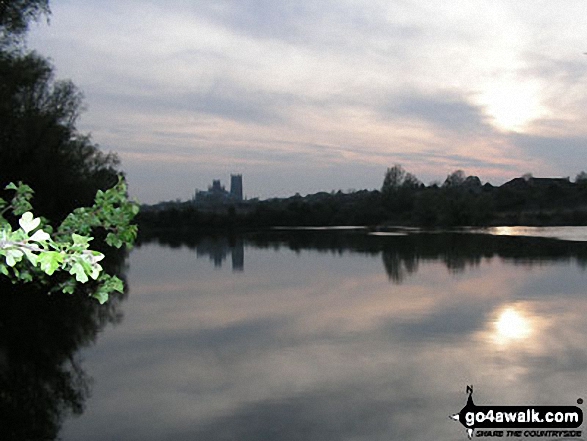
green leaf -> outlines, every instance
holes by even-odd
[[[66,294],[73,294],[75,290],[76,285],[74,281],[69,281],[65,283],[62,288],[62,292]]]
[[[82,283],[86,283],[88,280],[88,276],[85,271],[81,263],[77,262],[73,264],[73,265],[69,272],[70,274],[75,275],[77,281]]]
[[[91,251],[92,257],[93,262],[98,262],[104,259],[105,255],[97,251]]]
[[[45,272],[47,275],[51,276],[59,267],[63,261],[63,257],[60,252],[52,251],[48,251],[39,255],[38,260],[41,270]]]
[[[84,236],[74,233],[73,232],[71,236],[75,245],[80,245],[84,246],[85,249],[89,243],[93,238],[93,237]]]
[[[47,241],[50,240],[50,235],[41,229],[38,229],[29,239],[29,240],[37,242]]]
[[[0,265],[0,273],[11,278],[14,283],[33,280],[45,274],[50,276],[59,270],[67,271],[72,276],[54,285],[54,290],[60,290],[71,294],[75,292],[77,283],[85,283],[91,278],[98,282],[98,287],[93,290],[93,296],[101,303],[106,302],[110,293],[114,291],[124,292],[124,285],[119,278],[106,274],[98,262],[105,257],[102,253],[89,249],[92,234],[96,229],[101,229],[100,235],[106,234],[106,244],[119,248],[125,245],[129,248],[136,239],[137,227],[129,223],[139,211],[139,204],[128,200],[126,183],[121,175],[117,184],[106,191],[98,190],[93,207],[79,207],[70,213],[56,230],[52,229],[46,219],[34,218],[30,201],[34,193],[30,187],[21,183],[7,185],[6,189],[17,192],[9,203],[0,198],[0,238],[2,245],[0,256],[4,256]],[[19,222],[20,228],[13,232],[10,224],[2,215],[7,209],[11,209],[14,216],[20,217]],[[40,282],[44,283],[49,280],[41,277]],[[26,257],[22,265],[17,264]]]
[[[98,300],[100,304],[103,304],[108,301],[109,295],[109,293],[108,292],[101,289],[99,289],[93,293],[92,296]]]
[[[106,243],[110,246],[117,248],[121,248],[123,244],[122,240],[116,235],[113,233],[108,233],[107,237],[106,238]]]
[[[38,227],[40,223],[40,218],[34,218],[32,213],[29,210],[22,215],[20,221],[19,219],[19,223],[22,229],[27,233],[28,233]]]
[[[25,249],[24,252],[25,255],[34,267],[35,266],[37,265],[38,259],[39,256],[35,254],[31,251],[27,249]]]
[[[23,252],[21,250],[17,249],[10,249],[6,251],[6,264],[11,267],[14,267],[17,262],[20,262],[23,256]]]
[[[32,282],[33,278],[32,274],[28,271],[23,271],[22,273],[21,271],[20,278],[25,282]]]

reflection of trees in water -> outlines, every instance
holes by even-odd
[[[385,241],[381,249],[383,263],[390,280],[396,283],[402,283],[406,277],[418,271],[420,260],[440,260],[445,264],[449,272],[456,274],[464,271],[469,267],[474,267],[479,265],[483,256],[479,252],[478,245],[466,240],[462,244],[457,236],[453,235],[452,239],[446,235],[434,234],[404,236]]]
[[[109,323],[116,323],[121,320],[120,305],[126,296],[111,295],[109,302],[102,306],[94,299],[86,297],[87,293],[77,292],[73,295],[58,293],[47,295],[46,290],[32,285],[14,285],[2,278],[0,286],[0,426],[3,440],[50,440],[56,438],[65,417],[71,414],[78,415],[82,413],[90,390],[90,379],[83,370],[77,352],[95,341],[98,333]]]
[[[421,261],[442,261],[450,273],[459,273],[469,268],[480,266],[481,260],[497,257],[510,261],[515,264],[532,265],[556,261],[568,261],[573,259],[582,267],[587,267],[587,248],[583,243],[541,238],[497,236],[478,234],[450,233],[429,233],[409,234],[401,236],[374,236],[358,232],[315,231],[276,232],[270,234],[262,233],[246,236],[246,243],[261,247],[284,247],[297,251],[307,249],[341,254],[346,252],[370,254],[374,255],[381,254],[385,270],[391,281],[399,283],[418,270]]]
[[[161,232],[154,236],[142,238],[144,242],[155,241],[161,244],[177,247],[183,245],[196,249],[198,254],[208,255],[219,264],[232,252],[234,269],[234,253],[236,249],[243,253],[240,257],[240,262],[244,262],[244,245],[274,249],[286,248],[298,252],[309,250],[334,254],[355,253],[381,255],[385,271],[393,283],[400,283],[408,276],[417,272],[421,260],[442,261],[450,273],[460,273],[469,268],[479,266],[483,259],[498,257],[522,265],[532,265],[556,261],[567,261],[574,259],[581,268],[587,268],[587,248],[584,243],[532,237],[495,236],[480,234],[448,233],[433,232],[395,236],[371,236],[362,231],[297,230],[293,231],[279,230],[250,233],[237,233],[208,235],[204,234],[190,234],[185,231],[177,232]]]
[[[407,276],[413,273],[417,272],[419,263],[418,258],[415,254],[403,254],[396,248],[382,249],[382,257],[385,270],[390,280],[396,283],[402,283]]]

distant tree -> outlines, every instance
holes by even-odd
[[[443,185],[443,187],[456,187],[460,186],[465,182],[466,176],[466,175],[463,170],[457,170],[449,175],[448,175]]]
[[[532,173],[528,173],[530,172],[526,173],[522,175],[522,179],[524,179],[524,181],[528,182],[529,180],[533,178],[533,177]]]
[[[469,176],[465,179],[464,183],[465,185],[473,187],[479,187],[482,185],[481,182],[480,178],[476,176]]]
[[[476,192],[480,192],[482,188],[482,184],[480,179],[476,176],[468,176],[463,183],[462,186],[463,187],[471,191]]]
[[[584,171],[582,171],[576,175],[575,179],[575,183],[579,184],[579,183],[583,184],[587,183],[587,173]]]
[[[381,191],[383,207],[389,219],[393,219],[394,222],[401,222],[400,218],[406,218],[413,207],[416,190],[420,187],[421,183],[412,173],[407,173],[401,165],[397,164],[392,167],[387,169]]]
[[[399,189],[402,185],[406,176],[406,172],[402,166],[397,164],[392,167],[388,168],[385,174],[383,183],[381,191],[384,193]]]
[[[421,183],[417,177],[411,173],[407,172],[402,183],[402,187],[405,188],[414,189],[418,188],[421,184]]]

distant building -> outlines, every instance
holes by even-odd
[[[230,192],[225,189],[220,180],[213,180],[212,185],[208,187],[207,191],[196,190],[195,194],[193,199],[194,203],[218,203],[218,204],[234,202],[239,202],[243,200],[243,188],[242,177],[241,173],[236,175],[231,175],[231,185]]]
[[[566,188],[573,187],[574,184],[570,182],[570,178],[537,178],[530,176],[522,176],[524,177],[515,178],[503,184],[501,187],[511,189],[518,189],[537,188],[541,189],[550,188]]]
[[[243,190],[242,177],[241,173],[236,175],[231,175],[231,188],[230,192],[233,197],[234,198],[238,201],[242,201],[243,199]]]

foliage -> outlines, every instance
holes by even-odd
[[[70,274],[50,289],[72,294],[75,290],[77,283],[87,283],[90,279],[96,282],[96,289],[92,290],[92,295],[101,303],[107,302],[109,293],[116,291],[122,292],[124,286],[119,278],[105,273],[99,262],[105,257],[102,253],[89,248],[92,240],[92,232],[100,230],[106,232],[105,242],[112,247],[132,246],[138,229],[130,223],[139,210],[138,205],[128,200],[126,182],[120,177],[118,183],[112,188],[106,191],[98,190],[93,206],[76,208],[55,231],[43,218],[33,216],[30,201],[34,192],[30,187],[21,183],[18,185],[10,184],[5,188],[15,192],[10,204],[0,198],[0,256],[4,256],[4,262],[0,262],[0,272],[16,281],[48,283],[48,276],[53,276],[56,272]],[[14,229],[5,214],[17,217],[19,227]]]
[[[30,20],[38,20],[41,15],[49,15],[49,0],[4,0],[0,2],[0,43],[7,44],[12,43],[27,31]]]
[[[581,171],[581,172],[577,174],[575,179],[575,183],[580,184],[585,184],[587,181],[587,174],[585,171]]]
[[[98,189],[106,190],[116,184],[118,173],[117,169],[119,162],[117,156],[111,153],[103,153],[91,141],[89,136],[78,133],[75,124],[82,107],[82,93],[69,81],[56,81],[53,77],[53,67],[50,62],[34,52],[26,54],[0,52],[0,158],[0,189],[10,182],[25,182],[35,189],[34,203],[37,213],[59,222],[76,207],[90,205]]]
[[[417,177],[413,174],[408,172],[405,176],[401,187],[415,189],[421,185],[423,185],[422,184]]]
[[[443,185],[443,187],[457,187],[461,185],[465,182],[466,176],[466,175],[463,170],[457,170],[449,175],[448,175]]]
[[[587,225],[587,180],[579,177],[574,184],[568,179],[517,178],[499,187],[487,183],[483,184],[477,176],[468,176],[462,171],[458,170],[449,175],[444,185],[432,184],[426,186],[398,165],[386,170],[382,191],[322,192],[305,196],[296,195],[288,198],[277,198],[264,201],[253,200],[235,204],[195,204],[191,202],[168,202],[145,208],[137,219],[143,233],[143,237],[173,228],[177,232],[186,233],[195,229],[235,229],[284,226],[354,226],[406,225],[429,227],[501,225]]]
[[[9,182],[25,182],[36,190],[33,202],[37,214],[57,222],[62,220],[76,207],[92,205],[97,189],[105,190],[115,185],[120,174],[118,157],[114,154],[101,152],[88,135],[77,132],[75,124],[83,108],[83,95],[70,80],[55,80],[53,65],[48,59],[26,48],[24,37],[30,23],[50,14],[49,0],[0,0],[0,159],[0,197],[8,197],[2,190]]]
[[[402,166],[397,164],[392,167],[387,169],[385,174],[383,183],[381,191],[384,193],[392,191],[399,189],[402,185],[406,176],[406,172]]]
[[[116,277],[106,274],[99,263],[105,255],[90,248],[90,242],[97,233],[110,246],[119,248],[133,243],[137,229],[129,223],[139,208],[126,199],[126,187],[117,168],[120,162],[115,154],[101,152],[88,135],[80,134],[74,126],[83,107],[83,96],[71,81],[59,81],[54,78],[54,68],[49,60],[26,48],[24,37],[31,22],[50,15],[49,0],[6,0],[0,3],[0,196],[11,202],[0,199],[0,271],[17,281],[48,283],[49,277],[56,282],[51,289],[72,293],[78,283],[91,282],[96,288],[92,295],[102,303],[108,298],[108,293],[122,290],[122,282]],[[54,230],[47,219],[60,226]],[[29,185],[14,185],[13,182],[25,182]],[[35,206],[34,216],[31,204]]]

